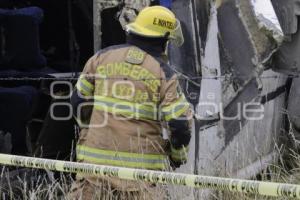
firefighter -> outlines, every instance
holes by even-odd
[[[175,72],[162,58],[169,41],[181,46],[183,41],[180,23],[169,9],[161,6],[154,6],[143,9],[134,21],[126,26],[127,38],[127,43],[123,45],[113,46],[102,50],[95,54],[87,63],[77,83],[71,99],[72,104],[77,111],[76,118],[82,128],[77,146],[77,161],[96,164],[154,170],[170,170],[170,166],[175,168],[186,162],[188,147],[191,135],[190,119],[191,115],[191,109],[181,89]],[[73,184],[70,191],[70,199],[92,199],[96,197],[100,199],[110,198],[117,199],[163,199],[164,191],[152,184],[141,183],[133,181],[127,181],[112,177],[97,178],[77,175],[76,180]],[[164,140],[162,136],[162,126],[167,127],[170,134],[169,140]]]

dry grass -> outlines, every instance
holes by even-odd
[[[296,184],[300,184],[300,154],[292,150],[288,150],[286,154],[284,155],[282,153],[280,161],[284,161],[279,164],[270,166],[257,177],[257,180],[275,182],[287,183]],[[291,199],[293,198],[281,197],[267,197],[259,195],[247,195],[239,193],[221,192],[223,193],[218,194],[218,198],[215,199],[226,200],[280,200],[284,200]],[[284,156],[284,160],[283,157]]]
[[[3,168],[0,178],[0,200],[13,200],[17,199],[28,200],[61,199],[63,200],[68,192],[71,178],[68,176],[61,175],[60,178],[56,179],[52,176],[55,175],[51,172],[43,172],[39,170],[22,169],[18,170],[14,170]]]

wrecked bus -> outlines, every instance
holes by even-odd
[[[206,175],[219,175],[243,178],[253,177],[272,163],[276,163],[283,147],[290,146],[297,148],[299,122],[297,76],[299,69],[298,54],[299,41],[297,0],[264,0],[264,8],[274,14],[265,13],[256,0],[221,0],[217,1],[203,0],[152,1],[148,0],[136,1],[102,0],[70,1],[44,1],[32,0],[30,1],[0,1],[0,49],[0,108],[1,152],[6,153],[64,160],[71,160],[75,158],[74,148],[79,131],[69,102],[69,98],[78,76],[88,58],[100,49],[125,42],[124,25],[134,18],[139,11],[146,6],[161,4],[171,8],[181,21],[185,42],[181,48],[170,46],[168,52],[170,63],[177,72],[187,98],[195,108],[194,129],[188,163],[177,171]],[[197,194],[186,190],[182,194],[197,198]]]

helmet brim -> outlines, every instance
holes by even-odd
[[[126,31],[129,33],[133,33],[140,36],[151,38],[162,38],[166,36],[161,34],[155,31],[150,30],[146,28],[142,27],[135,23],[131,23],[127,25],[126,26]]]

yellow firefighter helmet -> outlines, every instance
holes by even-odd
[[[157,38],[166,37],[172,41],[178,46],[180,46],[183,44],[184,40],[179,20],[177,20],[173,12],[166,8],[161,6],[154,6],[150,7],[147,7],[140,11],[140,12],[134,21],[126,26],[126,32],[133,33],[145,37],[153,38]]]

